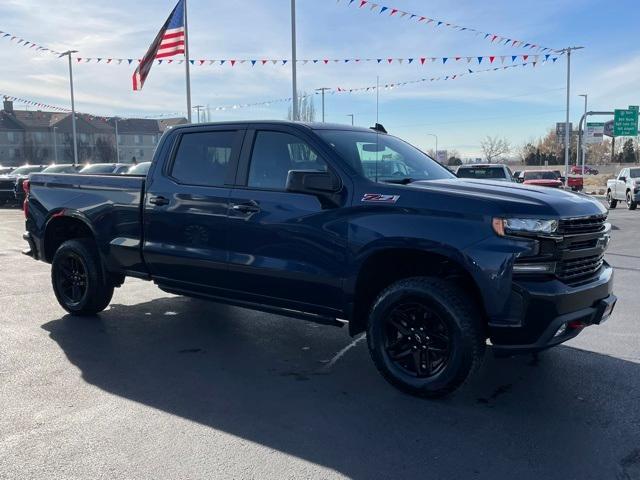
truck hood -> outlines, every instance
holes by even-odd
[[[587,195],[570,192],[561,189],[495,181],[480,181],[474,180],[449,179],[445,180],[421,181],[411,183],[408,187],[430,193],[457,197],[465,200],[464,205],[466,212],[552,217],[575,217],[605,214],[607,210],[601,202]],[[446,208],[447,203],[444,199],[442,205]]]

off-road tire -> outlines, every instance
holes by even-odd
[[[90,239],[78,239],[65,241],[57,250],[52,261],[51,276],[54,292],[59,303],[64,309],[73,315],[82,316],[94,315],[104,310],[109,304],[113,296],[114,286],[104,274],[103,266],[94,242]],[[73,301],[72,297],[64,287],[67,283],[63,279],[68,268],[69,262],[78,266],[77,270],[84,272],[77,276],[85,279],[78,282],[83,289],[77,301]]]

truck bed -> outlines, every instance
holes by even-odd
[[[45,231],[49,219],[56,215],[63,215],[82,220],[93,232],[102,256],[110,271],[142,276],[147,274],[142,258],[141,244],[142,236],[142,204],[144,193],[145,177],[116,175],[46,174],[33,174],[30,178],[29,209],[39,238],[44,239]]]

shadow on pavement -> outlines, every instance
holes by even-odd
[[[87,382],[113,394],[176,415],[329,468],[353,478],[554,478],[640,478],[640,364],[562,346],[542,355],[537,363],[530,357],[494,361],[490,355],[478,377],[453,397],[439,401],[426,401],[403,395],[384,382],[374,369],[363,342],[344,356],[328,373],[321,374],[328,359],[350,341],[344,330],[179,297],[158,299],[132,306],[115,305],[98,317],[86,319],[67,316],[43,325]]]

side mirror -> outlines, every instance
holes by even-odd
[[[313,170],[289,170],[286,183],[286,190],[293,193],[299,193],[312,194],[316,195],[320,193],[334,193],[338,191],[340,187],[340,183],[338,178],[330,172],[326,172]]]
[[[625,182],[627,181],[627,178],[624,176],[620,177],[619,176],[619,180]]]
[[[287,176],[286,187],[286,191],[293,193],[299,193],[313,195],[319,198],[324,206],[336,206],[338,198],[336,198],[341,186],[339,178],[330,171],[304,170],[290,170]]]

